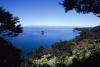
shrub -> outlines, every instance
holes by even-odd
[[[8,41],[1,38],[0,39],[0,67],[20,67],[21,58],[20,55],[20,50],[16,48]]]

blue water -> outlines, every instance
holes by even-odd
[[[35,48],[40,45],[43,45],[45,47],[49,47],[54,43],[57,41],[62,40],[70,40],[74,38],[78,33],[73,31],[73,28],[66,28],[58,27],[60,28],[56,27],[24,27],[23,29],[23,33],[22,33],[18,36],[11,39],[11,41],[14,45],[15,46],[18,48],[20,48],[22,50],[22,54],[25,55],[31,51]],[[41,34],[41,31],[44,31],[44,35]]]

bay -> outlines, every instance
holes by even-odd
[[[11,39],[11,41],[15,47],[20,48],[22,52],[23,57],[24,56],[28,54],[30,52],[35,48],[39,46],[40,45],[42,45],[47,48],[49,47],[56,42],[60,40],[64,41],[65,40],[70,40],[74,38],[75,38],[75,37],[78,33],[72,30],[74,29],[70,27],[24,27],[23,29],[23,33],[22,33],[18,36]]]

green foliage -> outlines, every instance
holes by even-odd
[[[100,33],[99,29],[100,31],[100,26],[96,26],[96,27],[85,29],[86,28],[81,29],[83,28],[75,28],[75,30],[80,31],[80,35],[78,36],[74,39],[78,45],[78,42],[85,40],[83,39],[87,39],[92,43],[93,43],[97,42],[95,43],[100,42],[100,35],[99,37]]]
[[[56,65],[54,64],[60,63],[56,60],[58,60],[57,57],[52,57],[47,63],[53,67]]]
[[[94,37],[99,35],[97,34],[93,34],[96,33],[97,28],[100,29],[97,27],[94,28],[92,28],[87,31],[83,30],[85,31],[81,31],[80,35],[74,39],[69,41],[59,41],[55,43],[49,48],[45,48],[42,46],[41,46],[31,53],[28,57],[28,61],[29,63],[29,58],[31,58],[32,65],[34,66],[34,65],[38,67],[40,67],[46,65],[53,67],[63,66],[64,67],[71,67],[69,66],[74,67],[76,65],[77,67],[81,67],[78,65],[82,65],[83,66],[88,64],[88,62],[90,66],[92,62],[93,63],[97,64],[95,63],[96,61],[99,62],[100,60],[100,42],[98,41],[99,40]],[[78,42],[78,43],[75,42],[79,41]],[[39,57],[39,58],[36,57],[40,56]],[[81,40],[76,40],[79,39]],[[96,32],[93,32],[94,31]]]
[[[44,55],[45,55],[47,51],[46,48],[45,48],[42,46],[38,46],[34,51],[30,52],[28,56],[26,57],[29,58],[30,58],[34,60],[39,59]]]
[[[51,46],[51,50],[54,50],[50,53],[53,54],[55,56],[68,55],[72,54],[71,53],[71,50],[74,44],[75,43],[68,41],[70,42],[66,41],[61,41],[57,42],[53,45]]]
[[[21,52],[20,49],[17,48],[13,46],[14,45],[7,40],[6,39],[6,38],[2,37],[6,35],[7,37],[10,36],[16,36],[20,33],[22,33],[22,28],[20,24],[18,23],[20,22],[18,17],[13,16],[13,14],[12,14],[8,11],[1,7],[0,8],[0,67],[20,67],[21,58],[21,54],[20,56]]]
[[[98,16],[99,18],[100,16],[100,0],[65,0],[61,3],[64,7],[66,12],[71,11],[69,10],[74,10],[78,13],[83,13],[84,14],[89,13],[93,13],[93,14]]]
[[[94,56],[95,55],[99,55],[100,53],[100,44],[99,43],[97,44],[93,43],[95,44],[90,44],[90,40],[86,39],[88,40],[84,39],[86,40],[81,41],[79,45],[74,44],[73,48],[73,50],[71,45],[70,49],[71,47],[71,52],[72,53],[68,54],[69,52],[68,50],[68,53],[66,49],[59,49],[63,47],[61,46],[66,47],[64,46],[66,45],[68,46],[69,45],[72,43],[69,44],[68,41],[66,44],[65,43],[66,42],[57,42],[56,45],[50,48],[48,48],[48,54],[45,54],[40,57],[42,58],[37,59],[32,61],[33,65],[35,65],[40,66],[38,65],[43,66],[45,64],[47,64],[51,66],[52,67],[57,67],[55,66],[60,64],[63,65],[63,64],[68,66],[74,64],[76,62],[82,62],[86,60],[88,60],[88,58]],[[51,51],[51,50],[55,52],[53,54]],[[60,51],[63,53],[58,52]],[[61,54],[58,54],[59,53]],[[64,44],[63,46],[64,43],[65,45]]]
[[[41,57],[43,58],[33,61],[33,63],[38,65],[38,64],[42,65],[46,63],[47,61],[48,63],[48,59],[45,57]]]
[[[20,24],[18,23],[20,22],[18,17],[13,16],[13,14],[11,14],[8,10],[7,12],[4,8],[0,7],[0,35],[8,35],[6,36],[10,35],[13,36],[17,36],[18,34],[22,32],[22,28]]]

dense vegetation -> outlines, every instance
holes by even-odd
[[[13,14],[12,14],[8,11],[1,7],[0,8],[0,37],[5,36],[5,35],[8,36],[16,36],[20,33],[22,32],[22,28],[19,22],[20,22],[18,17],[13,16]]]
[[[12,14],[8,11],[1,7],[0,8],[0,67],[20,67],[21,59],[21,53],[20,55],[21,51],[21,50],[13,46],[13,44],[6,38],[11,37],[9,38],[16,36],[20,33],[22,32],[22,28],[20,24],[19,25],[19,21],[18,17],[13,16],[13,14]]]
[[[82,14],[93,13],[94,15],[98,15],[96,16],[100,17],[100,0],[63,0],[63,2],[61,3],[65,9],[66,12],[71,11],[69,10],[74,10],[78,13],[84,13]]]
[[[0,67],[20,67],[21,59],[20,55],[21,53],[20,49],[14,47],[9,41],[5,40],[2,38],[0,38]]]
[[[74,66],[81,67],[85,67],[89,66],[94,67],[99,67],[96,65],[99,65],[100,61],[100,36],[99,37],[100,31],[100,26],[96,26],[98,27],[88,28],[90,29],[86,28],[88,29],[85,28],[84,30],[80,28],[77,30],[81,29],[79,30],[81,31],[79,36],[76,36],[76,38],[72,40],[68,41],[61,41],[57,42],[54,44],[49,48],[45,48],[42,46],[38,47],[37,49],[33,51],[26,57],[24,62],[22,63],[22,67],[24,64],[24,67],[76,67]]]
[[[100,26],[95,26],[97,27],[89,28],[77,28],[75,29],[80,31],[80,35],[75,37],[75,39],[68,41],[59,41],[55,43],[49,48],[45,48],[42,46],[41,46],[37,48],[33,51],[27,56],[26,56],[24,61],[21,63],[21,67],[88,67],[99,67],[100,65]],[[8,41],[4,38],[2,37],[6,35],[9,36],[15,36],[22,32],[22,29],[20,24],[19,23],[19,19],[18,17],[14,17],[9,11],[7,11],[1,7],[0,8],[0,67],[20,67],[20,50],[16,48]],[[61,3],[64,7],[66,11],[66,12],[74,9],[76,12],[80,13],[84,13],[84,14],[88,13],[92,13],[100,17],[100,0],[64,0],[63,3]]]

